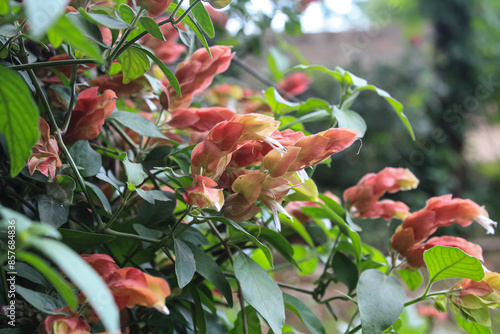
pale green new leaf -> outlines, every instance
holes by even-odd
[[[460,249],[453,247],[436,246],[424,252],[424,260],[428,268],[430,279],[432,282],[443,279],[452,278],[469,278],[480,282],[485,276],[481,262],[476,258],[469,255]]]
[[[122,66],[123,76],[123,84],[126,84],[138,78],[148,71],[150,67],[150,62],[147,56],[142,52],[139,49],[131,47],[122,52],[117,59]]]
[[[207,35],[209,38],[213,38],[215,35],[214,28],[209,14],[201,2],[200,2],[195,6],[194,6],[191,12],[194,17],[200,26]],[[190,4],[192,5],[196,0],[190,0]]]

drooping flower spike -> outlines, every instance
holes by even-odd
[[[366,175],[359,181],[357,185],[347,189],[344,193],[344,198],[347,209],[354,213],[356,217],[367,218],[377,218],[382,217],[387,220],[394,218],[403,219],[409,214],[409,208],[403,202],[386,201],[378,201],[386,192],[393,193],[402,190],[408,190],[416,188],[419,182],[412,172],[407,169],[387,167],[378,173],[371,173]]]
[[[56,174],[56,168],[62,166],[62,163],[59,156],[60,151],[55,137],[50,135],[50,128],[47,122],[41,117],[39,117],[40,138],[34,146],[33,148],[33,152],[27,163],[30,174],[34,174],[36,170],[47,176],[50,176],[51,179],[55,178]]]

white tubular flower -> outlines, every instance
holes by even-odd
[[[497,222],[496,222],[489,218],[483,215],[480,215],[475,218],[475,221],[481,225],[482,227],[486,229],[488,235],[489,234],[493,234],[496,232],[495,231],[494,227],[497,227]]]
[[[277,151],[283,156],[283,153],[287,151],[286,147],[285,147],[280,143],[276,140],[272,138],[268,137],[266,137],[264,141],[268,143],[273,149]]]
[[[288,219],[293,220],[293,217],[284,209],[282,205],[277,202],[273,200],[269,201],[266,201],[265,204],[270,208],[273,213],[273,217],[277,232],[281,231],[281,224],[280,222],[278,213],[281,213],[285,215]]]

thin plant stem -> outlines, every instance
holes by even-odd
[[[110,64],[119,56],[119,52],[121,54],[120,50],[126,41],[131,32],[135,29],[138,21],[142,15],[145,8],[141,7],[137,14],[134,18],[132,22],[130,27],[126,29],[125,33],[121,36],[120,40],[116,46],[115,46],[106,60],[106,64]]]
[[[358,308],[351,318],[348,324],[346,331],[346,333],[348,333],[351,326],[355,318],[359,312],[359,308]]]
[[[30,63],[18,65],[11,66],[8,68],[16,71],[36,69],[39,68],[44,68],[60,66],[69,65],[74,65],[93,64],[97,64],[97,61],[92,59],[67,59],[69,60],[50,61],[44,62]]]
[[[302,102],[301,100],[290,94],[284,90],[278,87],[272,82],[263,76],[257,71],[254,69],[241,59],[239,57],[235,56],[232,60],[233,62],[242,68],[257,79],[263,83],[268,86],[273,87],[283,96],[287,98],[289,101],[298,102],[298,103]]]
[[[405,303],[404,305],[405,307],[416,303],[424,300],[430,297],[438,296],[442,295],[446,295],[452,293],[461,291],[463,289],[454,289],[456,290],[451,290],[435,292],[435,293],[428,294],[428,290],[425,291],[423,295],[419,297]]]
[[[138,145],[125,133],[125,131],[116,124],[113,120],[109,122],[109,123],[114,130],[120,135],[131,148],[134,153],[135,156],[137,156],[140,150]]]
[[[361,325],[361,324],[357,326],[353,329],[345,333],[346,334],[352,334],[356,333],[362,328]]]
[[[148,242],[154,244],[158,244],[156,245],[163,243],[163,240],[145,237],[138,235],[122,232],[116,231],[108,228],[104,228],[101,232],[106,234],[113,235],[118,237],[122,237],[142,241]]]
[[[71,77],[70,78],[70,87],[71,91],[70,100],[68,107],[66,118],[63,126],[61,132],[63,135],[67,132],[71,119],[73,110],[75,106],[76,102],[76,87],[75,89],[76,84],[78,65],[74,64],[73,64]],[[72,55],[72,52],[69,53]]]
[[[186,10],[177,20],[173,21],[173,24],[177,24],[181,22],[191,11],[196,5],[201,2],[201,0],[197,0],[191,4]]]
[[[245,307],[245,303],[242,291],[241,285],[238,279],[236,279],[237,287],[238,298],[240,305],[242,317],[243,329],[244,334],[248,334],[249,333],[248,329],[247,318]],[[226,241],[221,235],[214,224],[210,220],[208,223],[213,232],[223,245],[228,255],[228,257],[232,265],[234,266],[233,256],[231,252],[230,248]]]
[[[54,133],[60,149],[66,157],[82,189],[94,215],[99,225],[100,226],[104,225],[103,221],[98,213],[93,201],[82,177],[71,155],[62,138],[61,130],[60,130],[54,117],[49,103],[45,95],[42,90],[40,85],[33,70],[29,69],[27,72],[39,98],[48,116],[51,126],[54,130]],[[22,37],[19,37],[20,52],[19,57],[23,63],[28,63],[27,55]]]
[[[127,187],[125,190],[124,197],[121,203],[120,202],[120,206],[118,209],[113,215],[107,224],[100,229],[101,230],[105,228],[111,228],[111,227],[117,219],[125,207],[131,194],[130,190]]]

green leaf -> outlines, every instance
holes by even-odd
[[[339,82],[342,83],[344,80],[343,76],[339,72],[331,70],[323,66],[317,65],[297,65],[289,70],[288,73],[298,70],[314,70],[322,72],[327,74],[331,76]]]
[[[325,329],[321,322],[311,310],[299,299],[287,293],[283,293],[283,296],[285,307],[295,313],[311,332],[313,334],[326,334]]]
[[[153,169],[159,167],[164,167],[169,165],[170,161],[169,157],[171,152],[172,148],[168,146],[158,146],[151,150],[144,160],[141,162],[145,169]]]
[[[176,198],[174,193],[166,192],[165,191],[165,195],[170,198],[170,201],[164,202],[155,202],[155,204],[152,204],[146,201],[139,207],[138,214],[138,219],[143,225],[151,227],[159,224],[164,223],[170,219],[173,219],[173,213],[176,206]]]
[[[122,19],[126,22],[130,24],[133,20],[136,14],[134,10],[129,6],[126,4],[121,4],[118,8],[119,13]]]
[[[57,22],[50,30],[50,36],[55,36],[69,44],[75,48],[80,50],[84,52],[88,57],[93,58],[98,62],[102,63],[103,61],[101,53],[97,44],[92,42],[87,39],[86,35],[91,35],[86,32],[81,32],[84,28],[80,26],[76,27],[74,23],[66,16],[61,16]],[[52,37],[48,39],[50,39],[53,44]]]
[[[397,271],[399,275],[407,285],[410,290],[415,291],[423,282],[423,278],[420,272],[421,271],[399,270]]]
[[[293,245],[294,253],[294,258],[299,264],[301,271],[297,273],[301,276],[307,276],[313,273],[316,269],[319,263],[317,254],[313,251],[301,245]]]
[[[142,189],[136,187],[136,191],[139,196],[150,203],[153,204],[155,203],[155,200],[164,201],[170,201],[170,198],[166,197],[162,191],[158,190],[154,190],[146,191]]]
[[[201,301],[200,295],[197,288],[195,286],[191,285],[189,289],[191,295],[194,303],[194,308],[192,308],[192,317],[194,325],[196,328],[196,333],[205,334],[207,329],[206,324],[205,313],[202,306]]]
[[[73,194],[76,187],[76,182],[69,176],[62,174],[56,176],[56,178],[50,181],[46,184],[47,195],[52,198],[61,203],[67,205],[71,204],[73,201]]]
[[[293,102],[288,101],[284,99],[274,87],[269,87],[264,94],[267,101],[273,112],[274,113],[280,115],[298,109],[299,103]]]
[[[458,325],[470,334],[492,334],[491,328],[472,321],[468,321],[464,319],[458,314],[457,314],[456,310],[452,307],[453,312]]]
[[[112,113],[107,119],[116,121],[143,136],[149,137],[156,138],[168,139],[155,124],[143,116],[139,114],[127,111],[121,111],[117,110]]]
[[[358,276],[359,274],[357,266],[345,255],[339,252],[336,252],[332,260],[332,268],[336,279],[344,284],[348,287],[349,295],[355,289],[358,281]]]
[[[188,26],[195,34],[198,38],[207,51],[211,58],[212,58],[211,52],[209,48],[209,46],[199,26],[190,16],[186,16],[182,22]],[[172,4],[167,8],[168,12],[172,12],[175,9],[177,5],[176,4]],[[177,12],[178,17],[183,15],[185,11],[181,8],[179,8]]]
[[[480,281],[485,277],[484,270],[480,261],[476,258],[469,255],[460,249],[453,247],[435,246],[424,252],[424,260],[428,269],[431,282],[434,282],[438,280],[450,278],[467,278]]]
[[[56,22],[57,18],[63,14],[68,2],[67,0],[48,0],[44,1],[36,0],[24,0],[26,10],[30,23],[31,33],[38,38],[42,37],[47,29],[51,26]]]
[[[361,240],[358,233],[355,232],[352,227],[348,224],[335,212],[327,206],[321,203],[322,208],[327,216],[326,218],[330,219],[331,221],[339,226],[340,231],[347,236],[348,236],[355,250],[356,254],[355,255],[358,262],[361,257],[362,249],[362,245]],[[306,208],[302,208],[303,210]]]
[[[191,12],[194,17],[200,26],[207,35],[209,38],[213,38],[215,35],[214,28],[209,14],[202,3],[200,1],[198,4],[194,6]],[[190,4],[192,5],[196,0],[190,0]]]
[[[41,273],[26,263],[22,262],[16,262],[15,267],[16,273],[17,271],[17,276],[21,277],[30,281],[36,284],[42,285],[46,288],[51,288],[51,286]],[[17,260],[28,262],[21,258],[26,252],[16,253]],[[8,264],[4,266],[5,271],[10,271],[11,269]]]
[[[143,26],[144,29],[154,37],[160,40],[165,41],[165,38],[157,22],[153,19],[147,16],[144,16],[139,19],[139,23]]]
[[[338,127],[343,127],[352,129],[361,132],[357,136],[357,138],[362,138],[366,131],[367,127],[366,123],[362,117],[357,113],[351,110],[346,110],[340,109],[334,106],[333,109],[333,113],[336,118],[338,122]]]
[[[37,141],[39,137],[38,118],[38,109],[24,80],[15,72],[0,64],[0,133],[5,137],[8,147],[10,159],[10,173],[11,177],[15,177],[21,170],[25,166],[26,162],[31,155],[31,149]]]
[[[208,3],[213,7],[217,9],[220,9],[225,7],[233,0],[207,0]]]
[[[196,265],[196,271],[214,285],[214,287],[220,291],[226,299],[229,305],[232,307],[233,303],[232,293],[231,288],[227,280],[220,269],[219,266],[211,257],[194,245],[190,243],[186,243],[191,250],[193,254]]]
[[[137,233],[138,235],[149,238],[155,239],[159,239],[163,237],[164,233],[161,231],[153,229],[148,228],[140,224],[133,224],[132,226]],[[147,248],[151,243],[144,241],[142,241],[143,248]]]
[[[370,269],[363,272],[360,277],[357,287],[357,299],[360,315],[363,334],[379,334],[393,324],[399,317],[403,310],[406,296],[404,289],[398,281],[394,278],[386,275],[375,269]]]
[[[104,14],[99,14],[87,13],[81,6],[78,10],[81,15],[90,22],[112,29],[126,29],[130,27],[130,24],[120,19],[115,18]]]
[[[257,310],[262,317],[266,320],[275,334],[281,334],[283,326],[285,322],[285,313],[284,308],[283,295],[278,285],[264,269],[244,253],[240,253],[235,260],[233,265],[235,275],[240,283],[244,299],[253,307]]]
[[[178,95],[178,96],[182,96],[180,86],[178,81],[173,72],[153,53],[146,49],[134,46],[134,48],[135,48],[143,52],[157,64],[160,68]]]
[[[133,163],[128,160],[128,158],[125,158],[123,162],[124,164],[127,175],[127,182],[135,187],[136,186],[140,185],[146,179],[147,175],[144,171],[142,165],[137,163]]]
[[[393,98],[390,94],[383,90],[372,85],[364,85],[366,86],[357,87],[355,91],[353,92],[354,94],[359,91],[364,90],[371,90],[376,92],[380,96],[385,98],[389,103],[402,121],[405,125],[413,140],[415,140],[415,135],[411,125],[407,117],[403,111],[403,106],[400,102]]]
[[[69,150],[72,157],[75,163],[79,168],[80,174],[84,177],[88,177],[96,175],[99,171],[102,166],[102,159],[101,155],[92,149],[88,141],[84,140],[80,140],[73,144]]]
[[[293,188],[295,192],[289,195],[287,195],[285,199],[288,201],[318,201],[318,195],[319,195],[317,187],[315,183],[312,179],[308,179],[301,184],[297,187]]]
[[[9,13],[10,7],[10,0],[0,0],[0,15],[5,15]]]
[[[109,332],[116,333],[120,331],[119,320],[119,313],[113,297],[110,291],[100,276],[76,253],[64,244],[55,240],[43,238],[39,238],[32,241],[33,246],[36,248],[57,265],[85,295],[93,309],[97,314],[105,328]]]
[[[62,225],[67,222],[69,215],[69,207],[45,195],[38,195],[36,198],[38,206],[39,217],[41,222],[48,224],[56,228],[58,228]]]
[[[298,268],[300,268],[293,256],[294,251],[291,245],[285,237],[280,233],[275,231],[268,228],[257,226],[245,226],[244,229],[251,234],[267,242],[271,245],[273,249],[280,253],[283,257],[293,265]]]
[[[256,311],[252,306],[249,305],[245,307],[245,313],[247,321],[248,334],[262,334],[260,320],[258,315]],[[244,333],[244,327],[243,320],[242,311],[239,311],[236,320],[234,323],[234,328],[229,331],[228,334],[239,334]]]
[[[17,254],[17,258],[20,260],[30,264],[46,277],[52,284],[63,298],[71,309],[75,310],[77,306],[77,300],[75,296],[74,292],[67,281],[59,273],[49,266],[40,258],[36,255],[31,253],[26,252],[22,252]]]
[[[116,237],[112,235],[82,231],[66,229],[60,228],[62,229],[57,230],[61,233],[63,242],[74,250],[78,252],[91,248],[97,247],[105,243],[108,243],[116,239]]]
[[[110,204],[104,193],[102,191],[98,186],[92,183],[85,181],[85,185],[90,188],[92,194],[93,193],[101,203],[104,209],[104,210],[110,214],[112,213]]]
[[[174,239],[175,263],[175,270],[179,287],[184,288],[191,280],[196,270],[196,264],[193,253],[187,244],[182,241],[178,239]]]
[[[147,71],[150,69],[150,62],[147,56],[137,48],[130,47],[132,48],[128,48],[120,54],[117,59],[122,66],[123,76],[123,84],[127,84],[143,75]]]
[[[49,296],[49,295],[31,290],[18,285],[16,285],[16,293],[22,296],[26,301],[39,310],[47,314],[56,314],[60,313],[54,310],[56,309],[64,307],[63,303],[53,297]]]

